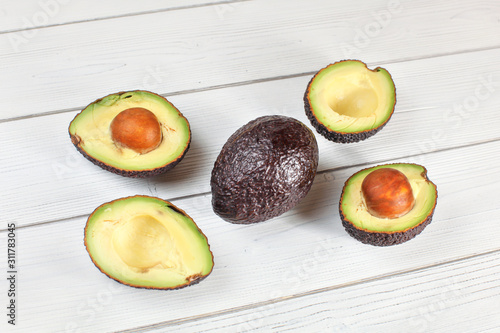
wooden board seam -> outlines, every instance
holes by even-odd
[[[176,96],[192,94],[209,91],[236,87],[256,84],[290,79],[314,75],[317,71],[311,71],[279,76],[235,82],[192,89],[182,90],[166,93],[159,93],[158,95],[166,98]],[[500,48],[500,45],[497,46],[465,50],[460,52],[440,53],[418,57],[410,57],[391,60],[377,63],[376,66],[383,66],[391,64],[401,63],[429,59],[479,52],[495,50]],[[8,122],[34,118],[72,112],[80,111],[86,106],[78,106],[80,107],[69,108],[15,117],[0,119],[0,124]],[[252,0],[237,0],[236,2],[243,2],[250,1]],[[367,63],[368,67],[372,67],[376,64]]]
[[[50,24],[25,28],[21,29],[15,29],[0,31],[0,35],[4,34],[35,30],[76,24],[99,21],[129,17],[136,16],[152,14],[164,12],[174,11],[181,10],[185,10],[204,7],[216,6],[233,3],[247,2],[253,0],[221,0],[221,1],[210,3],[188,5],[186,6],[179,6],[162,9],[139,12],[124,14],[113,16],[107,16],[94,19],[78,20],[63,23],[55,24]]]
[[[347,283],[309,291],[284,297],[242,306],[201,315],[180,319],[156,323],[152,324],[114,332],[115,333],[120,333],[143,332],[152,329],[156,329],[196,321],[200,319],[214,318],[223,315],[229,314],[279,303],[295,299],[309,296],[331,291],[369,283],[373,282],[424,271],[438,267],[453,264],[475,258],[491,255],[500,252],[500,248],[482,253],[478,253],[468,256],[440,262],[433,264],[407,270],[397,271],[390,273],[371,277]]]
[[[500,137],[498,138],[471,143],[464,145],[444,148],[417,154],[412,154],[400,157],[402,160],[416,157],[421,156],[426,156],[430,154],[434,154],[464,148],[482,145],[498,141],[500,141]],[[345,169],[355,167],[360,169],[373,165],[383,164],[389,161],[395,160],[393,158],[385,160],[379,160],[345,166],[337,168],[334,168],[318,171],[316,175],[320,175]],[[84,214],[70,217],[37,223],[31,224],[27,224],[16,228],[21,229],[43,225],[57,223],[62,222],[66,220],[78,218],[83,218],[89,216],[90,212],[88,214]],[[199,197],[212,194],[209,192],[201,192],[199,193],[169,198],[172,201],[189,199]],[[0,229],[0,233],[6,232],[8,230],[6,229]]]

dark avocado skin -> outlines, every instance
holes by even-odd
[[[314,79],[322,70],[314,75],[308,83],[306,91],[304,95],[304,100],[305,112],[308,118],[315,129],[319,133],[329,140],[338,143],[353,143],[361,141],[366,139],[374,135],[378,132],[385,126],[392,116],[394,109],[391,112],[391,114],[387,120],[382,124],[378,127],[370,130],[351,133],[346,133],[333,131],[329,129],[320,122],[318,120],[315,116],[312,110],[309,99],[308,97],[311,85]],[[377,67],[374,71],[377,71]]]
[[[358,228],[347,219],[343,213],[341,206],[342,204],[342,198],[340,201],[339,206],[339,214],[343,225],[348,234],[362,243],[378,246],[389,246],[403,243],[412,239],[422,232],[427,225],[431,223],[437,202],[438,195],[436,189],[436,201],[431,211],[425,220],[414,227],[400,232],[377,232],[361,229]],[[426,180],[430,181],[427,176],[425,171],[422,175]],[[343,198],[344,195],[345,185],[340,196]]]
[[[80,138],[74,136],[69,133],[71,141],[76,148],[83,156],[94,164],[106,170],[121,176],[133,178],[146,178],[156,176],[167,172],[177,165],[184,157],[189,149],[192,135],[190,127],[188,122],[189,130],[189,141],[182,154],[168,164],[154,169],[140,170],[128,170],[116,168],[90,156],[80,147]],[[121,95],[139,92],[141,91],[140,90],[119,92],[115,95]],[[108,95],[93,102],[82,109],[85,110],[89,105],[96,104],[110,95]],[[165,99],[165,98],[157,94],[148,91],[149,94],[153,94]],[[177,110],[182,116],[187,122],[187,119]],[[79,115],[77,114],[74,119]]]
[[[90,258],[95,267],[97,268],[104,274],[109,278],[114,280],[122,284],[139,289],[171,290],[176,290],[180,289],[197,284],[207,278],[211,273],[213,269],[207,274],[203,276],[201,275],[192,276],[190,280],[184,284],[171,288],[163,288],[143,286],[136,285],[127,283],[118,279],[114,277],[109,274],[97,264],[93,257],[90,255]],[[160,199],[166,203],[170,208],[176,212],[185,216],[192,220],[190,216],[184,211],[166,200]],[[86,238],[88,222],[92,216],[101,206],[100,206],[94,210],[94,212],[88,217],[87,224],[84,230],[84,244],[87,251],[90,254],[88,249],[87,238]],[[198,228],[199,233],[206,239],[206,237],[202,230]],[[115,200],[112,202],[128,199],[132,197],[128,197]],[[137,195],[133,197],[148,197],[147,196]],[[212,264],[214,264],[214,259],[212,253]]]
[[[340,216],[342,223],[348,234],[362,243],[378,246],[389,246],[403,243],[413,238],[422,232],[425,227],[431,222],[434,209],[429,216],[421,223],[414,227],[403,232],[386,233],[382,232],[372,232],[363,230],[356,227],[347,220],[346,220],[344,215],[340,211]]]
[[[316,119],[316,118],[312,112],[310,106],[309,101],[307,97],[307,92],[304,98],[306,114],[314,128],[322,135],[329,140],[338,143],[353,143],[361,141],[366,139],[372,136],[378,132],[386,123],[383,124],[379,127],[368,131],[352,133],[345,133],[335,132],[330,130]]]
[[[116,278],[110,275],[97,264],[91,256],[91,260],[95,267],[99,269],[99,271],[100,271],[109,278],[122,284],[128,286],[133,287],[137,289],[141,289],[164,290],[176,290],[185,288],[191,286],[195,285],[206,279],[211,272],[204,276],[199,275],[191,277],[190,281],[176,287],[169,288],[165,288],[145,286],[136,285],[127,283]],[[85,244],[86,248],[87,247],[86,240],[84,240]]]
[[[387,122],[386,122],[377,128],[367,131],[358,132],[352,133],[345,133],[337,132],[329,130],[326,126],[319,122],[312,112],[308,97],[309,88],[304,96],[305,112],[311,123],[318,133],[319,133],[329,140],[338,143],[353,143],[361,141],[366,139],[374,135],[384,127]]]
[[[76,148],[83,156],[94,164],[106,170],[121,176],[133,178],[146,178],[151,177],[162,174],[168,171],[176,166],[184,157],[189,149],[191,141],[188,142],[188,144],[181,155],[175,160],[164,166],[158,168],[147,170],[128,170],[116,168],[103,162],[96,159],[87,154],[79,145],[79,139],[74,137],[75,136],[70,135],[71,140]],[[190,136],[191,139],[191,133]]]
[[[261,222],[278,216],[293,208],[309,192],[315,176],[318,164],[318,146],[314,135],[310,129],[298,120],[289,117],[276,115],[260,117],[250,122],[239,129],[230,137],[223,147],[214,165],[211,178],[212,202],[214,212],[228,222],[239,224],[247,224]]]

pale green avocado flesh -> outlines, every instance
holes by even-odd
[[[95,265],[104,273],[110,277],[122,283],[136,287],[163,289],[175,289],[195,283],[204,278],[213,270],[213,258],[207,239],[191,218],[181,210],[166,201],[157,198],[144,196],[136,196],[116,200],[102,205],[95,210],[89,218],[85,230],[85,245],[90,256]]]
[[[368,69],[363,62],[354,60],[346,60],[330,65],[322,70],[312,79],[307,96],[310,104],[310,109],[317,121],[331,131],[342,133],[355,133],[373,130],[385,124],[392,115],[396,100],[394,83],[388,71],[380,67],[373,70]]]
[[[437,198],[437,192],[436,187],[432,182],[427,179],[425,168],[419,165],[413,164],[389,164],[366,169],[355,174],[346,182],[341,200],[340,207],[345,219],[358,228],[368,231],[381,232],[398,232],[410,229],[425,221],[429,215],[433,213]],[[406,214],[398,218],[392,219],[379,218],[372,215],[367,210],[361,190],[361,186],[364,179],[368,174],[375,170],[381,168],[392,168],[402,172],[408,179],[412,188],[415,201],[414,207]]]
[[[132,91],[109,95],[91,104],[76,116],[70,125],[69,130],[73,143],[85,154],[99,162],[121,170],[152,170],[163,167],[180,158],[188,147],[190,142],[190,132],[189,123],[175,107],[161,96],[145,91]],[[147,153],[141,154],[131,149],[116,145],[111,136],[110,124],[119,113],[127,109],[137,107],[145,108],[155,114],[161,126],[162,140],[158,147]]]

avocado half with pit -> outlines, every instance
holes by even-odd
[[[349,143],[361,141],[377,133],[389,120],[393,114],[396,101],[396,92],[394,83],[388,71],[380,67],[370,70],[363,62],[356,60],[344,60],[330,65],[316,73],[309,83],[304,97],[305,109],[307,116],[317,131],[329,140],[340,143]]]
[[[72,142],[80,153],[92,162],[104,169],[123,176],[132,177],[147,177],[157,175],[168,171],[180,162],[188,150],[191,140],[190,126],[186,118],[171,103],[161,96],[147,91],[130,91],[112,94],[98,100],[89,105],[74,118],[69,127],[69,132]]]
[[[135,196],[119,199],[99,206],[89,217],[85,229],[85,246],[94,264],[107,276],[123,284],[139,288],[158,289],[179,289],[199,282],[210,274],[214,265],[213,256],[206,237],[191,218],[183,211],[169,202],[158,198],[145,196]]]
[[[295,207],[308,193],[314,180],[318,164],[318,146],[313,132],[301,122],[292,117],[276,116],[264,116],[251,121],[239,129],[227,140],[214,164],[211,177],[212,204],[214,212],[228,222],[239,224],[247,224],[265,221],[278,216]]]
[[[347,232],[353,237],[363,243],[380,246],[388,246],[403,243],[415,237],[431,222],[437,201],[437,188],[427,177],[427,171],[422,165],[401,163],[395,164],[382,165],[362,170],[356,173],[347,180],[342,191],[339,208],[341,220]]]

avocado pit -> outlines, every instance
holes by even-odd
[[[157,118],[154,113],[144,108],[138,107],[127,109],[119,113],[112,121],[110,125],[111,135],[113,142],[120,146],[131,149],[140,154],[145,154],[153,150],[159,146],[162,140],[162,135],[161,126]]]
[[[68,129],[71,140],[77,150],[87,159],[103,169],[122,176],[137,178],[143,178],[150,177],[165,173],[177,165],[184,157],[190,146],[191,138],[191,132],[189,122],[177,108],[164,97],[148,91],[137,90],[111,94],[96,100],[83,109],[71,122]]]
[[[413,208],[415,201],[411,185],[405,174],[393,168],[383,168],[372,171],[363,181],[361,188],[363,198],[369,213],[374,216],[380,218],[394,219],[405,215]]]

